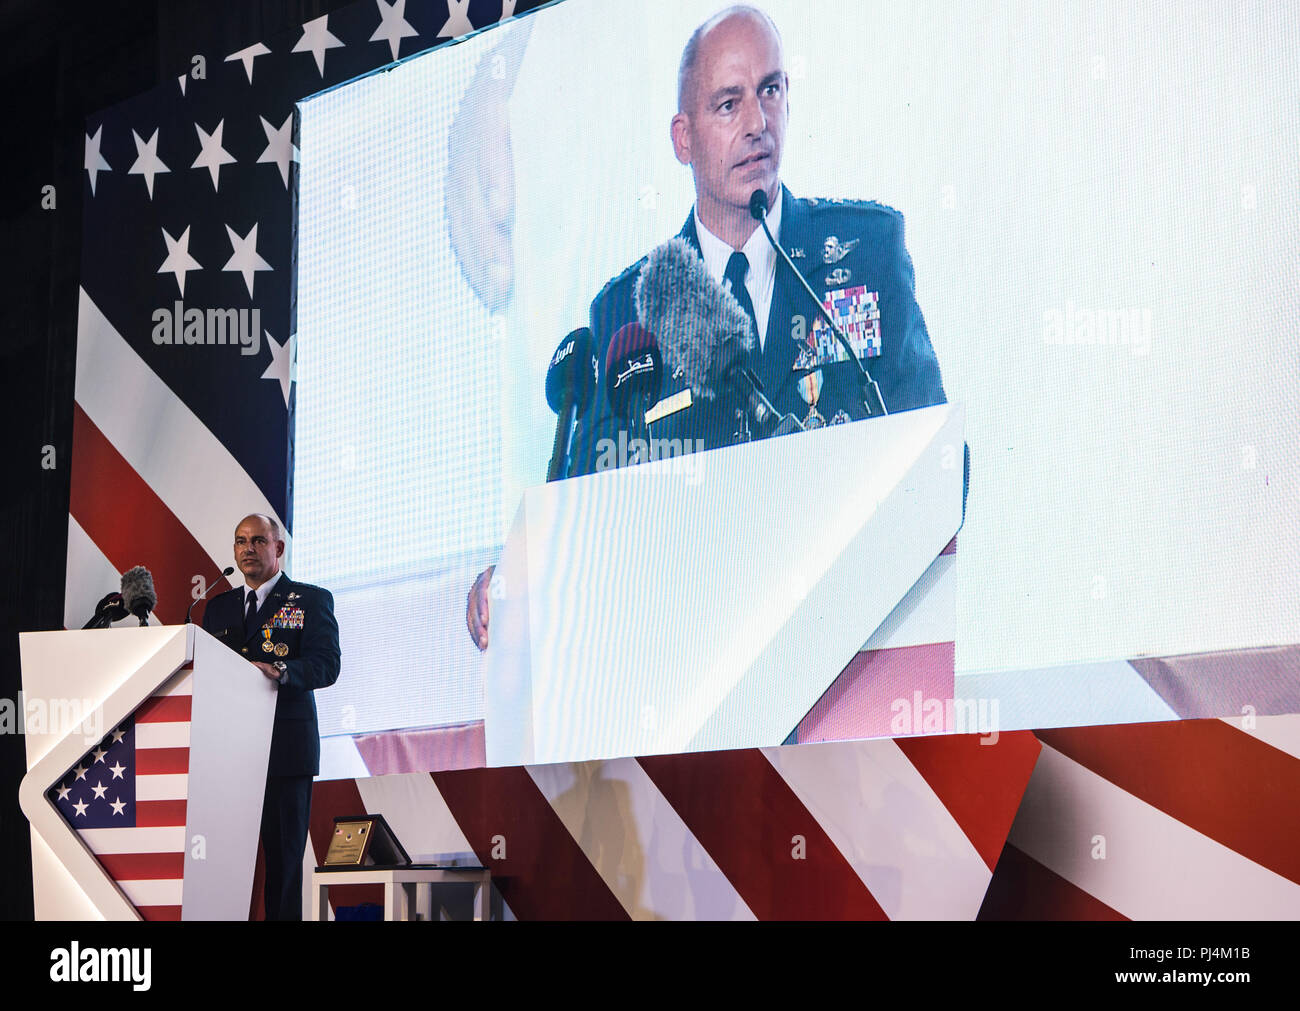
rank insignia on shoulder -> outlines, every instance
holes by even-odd
[[[826,286],[842,286],[847,284],[851,277],[851,273],[847,268],[837,267],[828,274],[825,280]]]
[[[880,314],[878,293],[865,290],[865,285],[828,291],[823,298],[823,306],[844,334],[858,359],[880,357],[882,346]],[[810,331],[798,344],[793,371],[804,371],[824,365],[849,360],[831,329],[821,317],[816,316]]]
[[[833,265],[838,263],[842,260],[859,244],[860,240],[855,238],[842,243],[836,236],[832,235],[824,239],[823,254],[823,262],[827,265]]]

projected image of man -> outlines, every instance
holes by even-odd
[[[678,109],[669,126],[675,158],[692,171],[696,199],[673,248],[661,247],[611,280],[591,303],[590,316],[598,374],[591,407],[577,424],[565,474],[572,477],[645,460],[644,454],[628,460],[617,448],[629,445],[629,429],[644,424],[619,414],[610,403],[610,347],[619,348],[637,328],[651,332],[665,354],[656,402],[647,413],[650,445],[715,449],[756,437],[741,393],[714,383],[690,346],[735,323],[721,318],[741,311],[748,319],[747,363],[777,413],[796,417],[806,430],[867,418],[857,369],[823,325],[806,291],[772,248],[749,207],[756,190],[766,196],[768,227],[848,336],[857,356],[867,363],[891,414],[947,402],[939,369],[914,291],[912,262],[903,242],[903,216],[893,209],[871,201],[796,198],[781,181],[780,169],[790,115],[790,86],[779,33],[768,15],[753,6],[729,6],[700,25],[685,44],[678,71]],[[487,648],[491,567],[480,575],[468,594],[466,624],[473,642]],[[717,313],[717,287],[728,287],[734,301]],[[648,266],[671,283],[640,285]],[[686,324],[664,328],[667,319]]]
[[[790,87],[779,33],[769,17],[755,7],[735,6],[720,12],[698,27],[685,45],[678,73],[678,113],[671,119],[670,136],[676,158],[692,171],[697,201],[677,237],[702,259],[712,281],[729,288],[751,323],[748,363],[777,412],[796,416],[808,429],[866,418],[857,370],[820,319],[815,305],[774,251],[750,210],[751,196],[760,189],[767,200],[769,227],[848,337],[856,355],[869,366],[891,413],[946,402],[940,372],[914,291],[912,265],[903,240],[903,217],[892,209],[870,201],[796,198],[782,183],[780,171],[790,114]],[[591,304],[591,325],[601,369],[593,408],[578,426],[568,471],[571,476],[605,469],[611,457],[605,450],[627,425],[608,405],[605,350],[619,330],[634,321],[652,331],[666,318],[681,319],[681,306],[663,306],[645,293],[638,303],[638,282],[655,251],[614,278]],[[671,354],[672,333],[656,333],[666,361],[659,399],[673,407],[649,425],[652,437],[712,449],[755,437],[737,393],[694,372],[690,354]],[[696,325],[706,334],[715,323],[700,312]]]

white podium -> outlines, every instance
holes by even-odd
[[[526,490],[491,586],[491,644],[485,656],[485,734],[488,766],[507,766],[780,744],[952,539],[962,520],[964,417],[959,405],[944,405],[591,475]]]
[[[35,912],[37,919],[247,919],[255,868],[260,819],[276,699],[275,686],[251,665],[195,625],[21,634],[20,639],[28,769],[19,791],[20,806],[31,823]],[[74,796],[80,808],[66,806]]]

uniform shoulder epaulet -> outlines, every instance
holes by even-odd
[[[894,217],[901,217],[901,213],[892,207],[873,200],[865,200],[838,198],[809,198],[806,203],[815,210],[824,211],[861,211],[885,214]]]
[[[648,259],[648,254],[637,261],[609,280],[602,288],[593,301],[598,302],[604,298],[612,289],[630,280],[634,279]]]

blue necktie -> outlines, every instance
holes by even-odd
[[[730,256],[724,274],[724,279],[730,283],[732,295],[736,298],[750,320],[760,354],[763,342],[759,333],[753,304],[745,284],[745,280],[749,267],[749,263],[744,253],[737,250]]]
[[[244,621],[245,638],[251,637],[254,633],[256,628],[257,599],[255,590],[248,590],[247,606]]]

